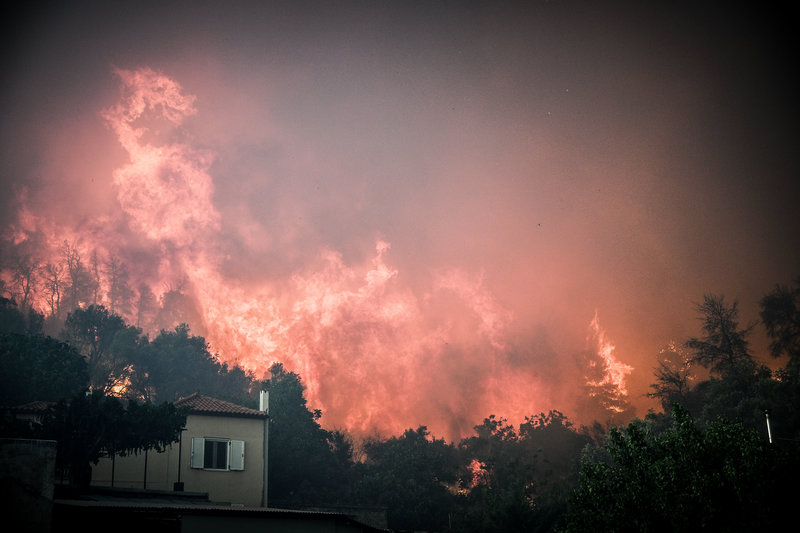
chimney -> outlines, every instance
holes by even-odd
[[[259,399],[259,410],[263,412],[269,413],[269,392],[261,389]]]

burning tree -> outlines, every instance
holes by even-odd
[[[651,385],[653,391],[647,394],[648,397],[659,399],[664,410],[668,411],[673,403],[679,403],[685,406],[690,394],[695,377],[693,370],[694,362],[693,358],[673,342],[659,353],[658,366],[655,370],[656,383]]]

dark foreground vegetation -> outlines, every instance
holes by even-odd
[[[793,287],[777,287],[760,301],[760,324],[740,325],[737,304],[710,294],[696,307],[701,321],[700,335],[665,349],[657,358],[651,397],[659,400],[664,412],[652,412],[622,428],[600,422],[578,428],[560,411],[533,414],[517,427],[492,414],[474,429],[474,435],[452,444],[433,437],[424,426],[407,429],[402,435],[356,441],[344,432],[321,428],[321,413],[307,407],[301,377],[276,363],[263,382],[239,368],[220,363],[210,352],[205,341],[182,324],[151,339],[118,315],[99,305],[79,306],[67,314],[56,336],[44,335],[44,324],[53,329],[53,320],[10,298],[0,299],[0,405],[15,406],[34,401],[53,402],[41,425],[19,424],[4,410],[0,436],[33,436],[59,440],[57,468],[77,484],[88,482],[91,465],[104,455],[162,448],[175,440],[185,418],[170,402],[197,391],[255,408],[259,389],[270,390],[271,409],[269,493],[272,505],[293,508],[341,505],[373,505],[386,507],[391,529],[465,532],[556,531],[762,531],[791,521],[800,463],[800,282]],[[776,371],[758,363],[747,340],[755,327],[764,327],[771,341],[770,354],[781,366]]]

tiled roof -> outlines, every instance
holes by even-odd
[[[249,408],[225,401],[196,393],[178,400],[173,404],[177,407],[188,407],[190,413],[197,414],[206,414],[239,417],[249,417],[264,418],[268,415],[265,412]]]
[[[75,512],[75,516],[84,517],[90,519],[119,517],[123,519],[134,513],[139,521],[143,517],[160,518],[166,516],[181,523],[182,517],[189,515],[201,517],[206,516],[228,517],[233,519],[244,517],[263,520],[263,530],[272,530],[272,524],[267,521],[272,519],[285,521],[290,520],[298,526],[298,530],[323,530],[322,528],[311,526],[316,521],[334,521],[334,527],[325,529],[345,530],[369,533],[389,533],[390,530],[376,527],[364,523],[356,518],[337,512],[333,512],[257,507],[236,507],[228,505],[210,504],[175,503],[171,502],[160,503],[138,498],[130,500],[110,501],[93,501],[89,499],[56,499],[53,503],[58,510],[69,510]]]

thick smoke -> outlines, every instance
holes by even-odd
[[[430,271],[423,285],[393,264],[391,242],[381,239],[359,244],[373,249],[361,259],[347,260],[342,252],[323,245],[290,275],[236,278],[228,267],[232,254],[278,254],[270,229],[241,217],[235,221],[251,233],[247,242],[267,250],[239,250],[226,240],[225,221],[215,204],[214,149],[196,147],[186,121],[203,113],[202,104],[164,73],[143,69],[115,71],[122,88],[118,102],[100,114],[124,150],[127,160],[113,171],[114,208],[106,215],[84,217],[78,225],[64,224],[55,213],[36,212],[21,193],[17,218],[4,235],[7,256],[21,258],[17,265],[5,265],[4,276],[8,293],[21,294],[22,257],[39,265],[41,289],[28,301],[47,314],[54,314],[52,283],[58,281],[53,269],[66,254],[80,259],[94,293],[79,300],[107,304],[150,333],[187,321],[195,334],[203,334],[220,358],[262,375],[277,360],[304,378],[310,405],[324,411],[323,423],[362,434],[390,434],[423,423],[439,435],[454,439],[467,434],[482,417],[495,413],[516,422],[527,416],[556,407],[568,412],[582,407],[599,391],[605,391],[606,412],[623,412],[626,402],[625,378],[633,368],[617,360],[596,315],[586,331],[574,331],[576,339],[590,333],[586,347],[555,346],[546,331],[520,335],[520,319],[494,297],[481,272],[454,266]],[[62,284],[69,284],[64,270]]]

